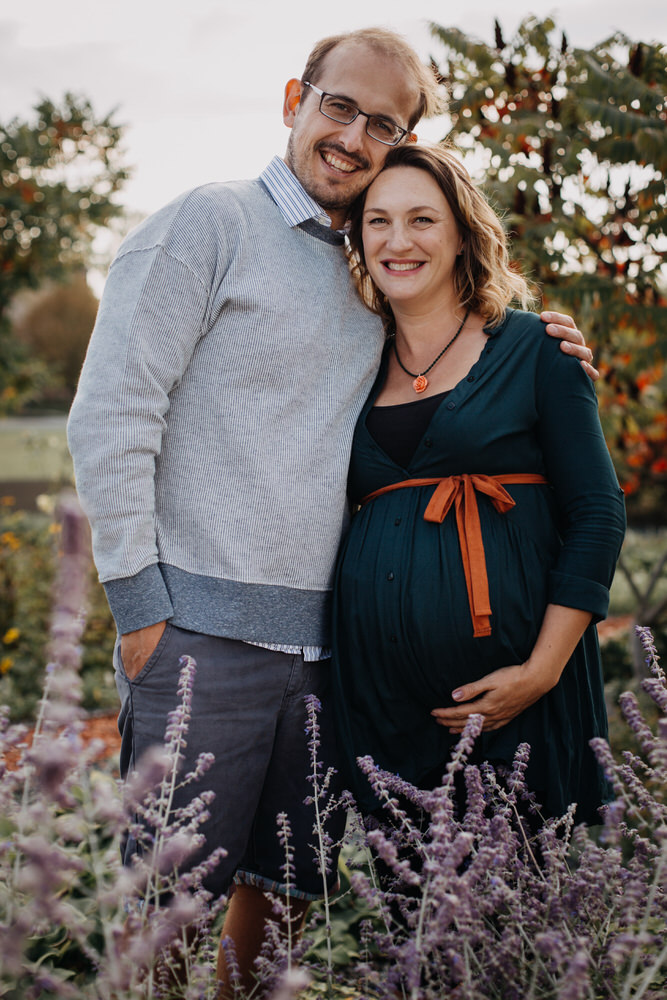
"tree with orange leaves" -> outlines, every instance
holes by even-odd
[[[633,519],[664,523],[667,518],[667,380],[663,361],[667,344],[667,276],[663,262],[667,241],[667,46],[635,42],[618,33],[588,50],[573,49],[551,20],[525,19],[508,43],[496,21],[494,44],[489,46],[456,30],[431,25],[432,34],[445,46],[442,60],[434,65],[448,94],[452,129],[450,137],[470,159],[471,169],[484,177],[485,188],[510,229],[515,257],[538,284],[548,307],[558,306],[575,315],[590,344],[596,346],[602,378],[599,392],[603,424]]]

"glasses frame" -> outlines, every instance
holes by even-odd
[[[319,109],[320,113],[325,117],[340,124],[348,125],[353,123],[360,115],[366,118],[366,133],[369,137],[382,144],[392,147],[396,146],[407,136],[413,136],[409,129],[406,129],[398,125],[390,119],[386,119],[380,115],[367,113],[363,111],[346,99],[345,100],[355,112],[354,116],[348,121],[344,122],[334,117],[323,110],[322,105],[325,98],[336,98],[336,95],[324,91],[307,81],[302,81],[302,85],[311,89],[320,98]],[[369,132],[369,126],[372,119],[378,119],[386,122],[399,131],[399,134],[395,141],[389,141],[381,139]]]

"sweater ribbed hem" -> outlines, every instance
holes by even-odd
[[[310,591],[266,584],[243,583],[190,573],[170,565],[148,566],[135,577],[108,581],[103,584],[119,632],[123,634],[166,619],[181,628],[205,634],[258,642],[307,646],[326,646],[330,644],[330,591]]]

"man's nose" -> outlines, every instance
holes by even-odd
[[[341,129],[341,140],[344,147],[351,152],[359,150],[363,148],[367,141],[366,126],[367,120],[360,113],[355,120]]]

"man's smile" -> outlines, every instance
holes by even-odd
[[[331,149],[323,148],[319,148],[320,155],[326,165],[338,171],[349,174],[361,170],[369,169],[370,165],[366,162],[347,153],[339,153]]]
[[[335,168],[344,172],[354,172],[357,168],[353,165],[345,162],[339,159],[332,154],[324,152],[322,155],[326,163]]]

